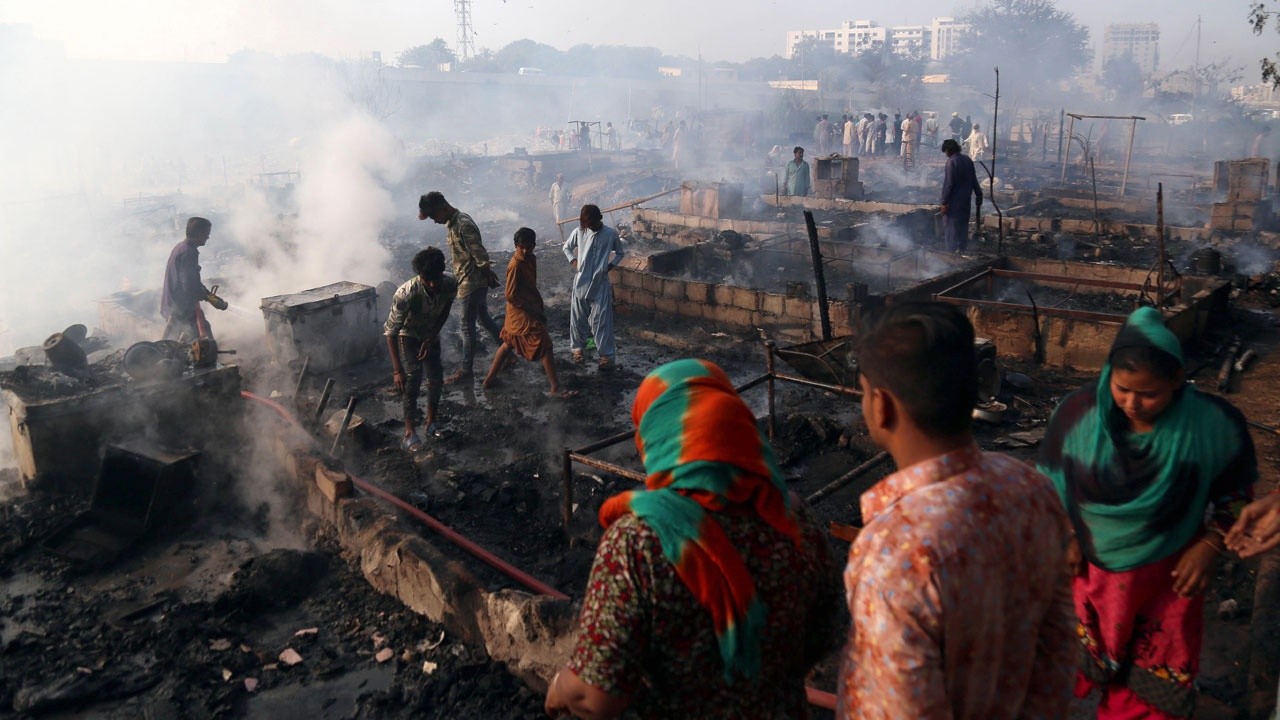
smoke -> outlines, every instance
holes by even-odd
[[[387,277],[390,253],[378,240],[384,227],[407,208],[397,206],[392,189],[403,177],[408,163],[398,143],[385,126],[363,114],[351,114],[322,133],[314,144],[299,148],[300,166],[306,168],[289,200],[275,199],[268,188],[254,188],[231,204],[226,233],[243,247],[245,253],[221,270],[233,284],[225,294],[235,307],[256,308],[262,298],[294,293],[343,280],[375,286]],[[225,322],[233,338],[245,340],[262,337],[263,321],[259,314],[229,314]]]

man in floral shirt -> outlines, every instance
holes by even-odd
[[[858,356],[863,412],[872,440],[889,452],[900,469],[861,496],[861,509],[866,525],[850,548],[844,587],[853,622],[842,662],[839,714],[841,718],[878,719],[1035,720],[1067,717],[1076,650],[1070,592],[1064,567],[1068,530],[1065,514],[1048,479],[1027,465],[1000,454],[981,452],[970,433],[971,413],[978,392],[973,327],[953,306],[936,303],[895,304],[862,340]]]

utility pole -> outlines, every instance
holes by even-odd
[[[1200,77],[1199,73],[1200,61],[1201,35],[1201,17],[1198,14],[1196,24],[1196,34],[1197,38],[1193,72],[1195,86],[1192,103],[1192,116],[1195,117],[1200,93]]]
[[[471,0],[454,0],[454,6],[457,23],[457,53],[460,60],[464,61],[469,59],[474,55],[473,32],[471,20]]]

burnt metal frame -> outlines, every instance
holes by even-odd
[[[1120,190],[1120,195],[1124,197],[1127,186],[1127,180],[1132,158],[1134,140],[1136,133],[1136,122],[1140,120],[1145,121],[1146,117],[1138,116],[1094,115],[1072,113],[1065,113],[1070,119],[1067,133],[1068,143],[1067,152],[1063,154],[1061,170],[1060,183],[1065,183],[1066,169],[1070,152],[1069,143],[1073,135],[1074,124],[1075,120],[1096,119],[1113,120],[1130,120],[1128,144]]]
[[[998,301],[955,297],[950,294],[983,280],[987,281],[988,291],[993,289],[995,277],[1068,285],[1079,285],[1126,290],[1142,293],[1147,289],[1144,284],[1086,278],[1076,278],[994,268],[987,269],[933,295],[935,300],[955,305],[1030,312],[1032,308],[1026,305]],[[1035,310],[1041,315],[1098,322],[1123,324],[1126,315],[1050,307],[1039,307]]]
[[[573,463],[577,463],[642,483],[646,480],[646,474],[606,461],[593,458],[589,454],[635,438],[635,430],[628,430],[589,444],[576,450],[565,448],[563,452],[562,465],[563,474],[561,516],[563,528],[567,530],[573,513]],[[777,372],[775,363],[777,347],[772,341],[765,341],[767,372],[735,388],[739,394],[763,384],[767,385],[768,435],[770,440],[774,439],[776,430],[775,388],[778,380],[823,390],[859,399],[862,395],[861,389],[840,385],[834,385],[788,374]],[[875,463],[865,463],[841,478],[846,482],[886,458],[878,456]]]

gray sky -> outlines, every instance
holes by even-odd
[[[441,37],[453,46],[457,39],[452,0],[89,0],[0,0],[0,23],[29,23],[39,38],[61,42],[73,58],[217,61],[244,47],[279,54],[311,51],[350,58],[378,50],[391,62],[400,50]],[[973,5],[969,0],[900,0],[894,3],[866,3],[851,16],[846,3],[824,2],[797,3],[766,0],[473,0],[475,47],[495,49],[525,37],[563,49],[582,43],[656,46],[668,53],[734,61],[782,53],[785,30],[836,27],[845,19],[871,19],[884,24],[926,24],[932,16],[954,15]],[[1162,70],[1193,64],[1196,14],[1203,14],[1201,62],[1229,58],[1245,67],[1245,81],[1257,81],[1257,59],[1280,48],[1280,36],[1269,30],[1258,39],[1245,24],[1249,0],[1227,0],[1217,6],[1191,0],[1064,0],[1057,3],[1087,25],[1098,42],[1105,23],[1159,21],[1162,34]]]

